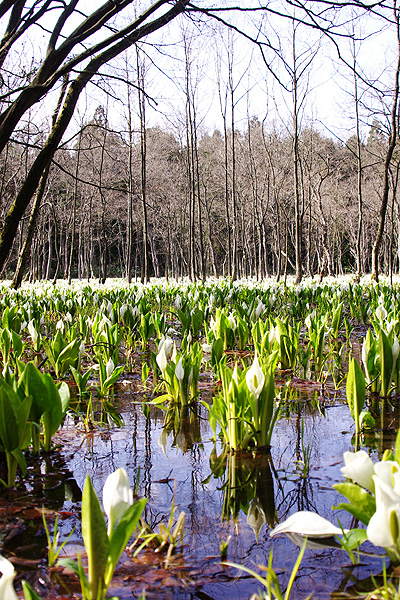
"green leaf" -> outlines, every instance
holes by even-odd
[[[52,351],[55,360],[57,361],[59,357],[65,346],[65,343],[62,335],[60,330],[58,329],[55,336],[53,340]]]
[[[70,400],[70,393],[68,384],[65,382],[61,382],[56,385],[58,392],[60,396],[62,411],[64,417],[68,409]],[[90,369],[87,374],[88,374],[89,376],[92,371],[92,369]]]
[[[121,518],[111,536],[109,547],[109,559],[105,579],[105,583],[107,587],[111,581],[112,576],[119,559],[129,540],[142,514],[148,499],[139,500],[129,507]]]
[[[353,418],[356,424],[357,432],[359,429],[359,415],[362,411],[365,401],[365,379],[361,368],[358,362],[353,357],[350,362],[346,385],[346,391],[348,404]]]
[[[47,390],[49,402],[44,416],[44,420],[46,428],[46,433],[50,436],[54,435],[58,429],[64,416],[59,392],[53,379],[49,373],[45,373],[43,376],[43,382]]]
[[[399,430],[396,437],[395,448],[394,454],[394,458],[400,465],[400,428]]]
[[[348,482],[335,484],[333,487],[350,501],[350,504],[340,504],[334,509],[343,509],[350,513],[366,525],[368,525],[370,519],[376,511],[375,498],[358,485]]]
[[[27,467],[25,458],[20,448],[17,448],[12,451],[9,453],[13,455],[22,471],[23,475],[25,476],[27,472]]]
[[[83,489],[82,500],[82,535],[88,558],[88,578],[91,591],[91,596],[93,600],[97,598],[99,588],[103,583],[107,565],[109,549],[109,543],[106,526],[103,513],[98,499],[89,476],[87,475]]]
[[[23,345],[21,337],[15,331],[11,330],[10,332],[12,339],[13,351],[15,356],[20,356],[22,352],[23,348]]]
[[[378,349],[379,347],[379,359],[381,374],[381,396],[387,396],[390,387],[393,362],[392,347],[385,332],[382,329],[379,334]]]
[[[365,529],[357,528],[356,529],[352,529],[344,535],[345,545],[346,548],[352,550],[359,547],[363,542],[367,541],[367,533]]]
[[[24,596],[25,600],[41,600],[40,598],[28,583],[24,580],[22,582],[23,592],[24,590]]]
[[[51,346],[47,340],[43,339],[42,344],[49,360],[51,365],[56,373],[57,373],[57,362],[53,350]]]
[[[359,416],[360,428],[364,430],[370,430],[375,428],[375,424],[376,424],[375,420],[371,413],[367,411],[362,411]]]
[[[20,403],[18,396],[13,391],[4,381],[0,380],[0,436],[2,444],[5,450],[11,451],[18,447],[19,441],[18,421],[16,412]]]
[[[51,404],[47,388],[43,380],[43,375],[31,361],[26,366],[24,371],[19,381],[19,386],[24,385],[25,396],[32,395],[32,404],[31,408],[33,419],[37,422],[39,422],[40,418],[45,411]]]
[[[68,370],[69,366],[75,363],[78,357],[79,351],[79,346],[76,340],[71,341],[62,351],[57,358],[57,362],[59,370],[59,376],[63,375]]]
[[[120,366],[115,368],[111,375],[105,380],[103,385],[104,389],[107,389],[116,382],[119,377],[126,367],[123,365]]]
[[[79,567],[77,562],[70,558],[62,558],[57,561],[57,565],[67,568],[71,570],[78,576],[79,576]]]

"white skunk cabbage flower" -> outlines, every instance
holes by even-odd
[[[184,378],[184,374],[185,375],[183,366],[182,361],[182,357],[181,357],[176,365],[175,370],[175,375],[180,383],[181,382],[182,382]]]
[[[128,508],[133,504],[133,493],[129,483],[127,472],[122,468],[118,468],[115,472],[111,473],[107,478],[103,488],[103,507],[108,519],[108,536],[110,539],[115,526],[119,520],[125,513]]]
[[[400,496],[396,493],[392,487],[388,485],[376,475],[374,475],[375,491],[376,511],[370,520],[367,529],[367,539],[376,546],[380,546],[385,548],[398,547],[399,543],[400,531],[399,527],[400,519]]]
[[[106,365],[106,374],[108,379],[112,374],[115,368],[114,362],[113,362],[112,358],[110,358]]]
[[[277,340],[275,327],[271,326],[268,339],[269,339],[269,344],[272,346],[275,342]]]
[[[380,304],[377,308],[375,312],[376,317],[380,320],[382,321],[386,319],[387,317],[387,312],[383,304]]]
[[[236,327],[236,323],[235,316],[232,312],[227,316],[231,329],[235,329]]]
[[[362,361],[365,368],[366,372],[368,372],[367,368],[367,364],[368,358],[367,349],[366,338],[365,338],[362,345]]]
[[[326,519],[315,513],[308,511],[300,511],[293,514],[284,521],[276,526],[270,533],[270,536],[273,537],[279,534],[296,534],[304,537],[313,538],[324,538],[342,534],[342,530],[331,523]]]
[[[164,346],[165,352],[167,358],[169,357],[172,351],[173,345],[173,340],[168,335],[166,336],[163,335],[160,340],[159,344],[158,345],[158,352],[160,352],[162,347],[163,346]]]
[[[397,336],[395,336],[392,348],[392,351],[393,363],[395,363],[399,355],[400,351],[400,345]]]
[[[258,399],[261,393],[264,386],[265,380],[265,376],[260,367],[258,359],[257,353],[256,351],[252,365],[246,374],[246,381],[249,391],[251,392],[255,399]]]
[[[34,346],[36,347],[38,339],[38,333],[35,327],[34,321],[33,319],[28,323],[27,327],[32,340]]]
[[[265,308],[265,306],[261,300],[258,303],[257,307],[255,311],[255,314],[258,319],[263,312],[264,312]]]
[[[163,375],[163,377],[167,367],[167,357],[166,353],[165,344],[162,344],[160,349],[156,357],[156,360],[157,364],[161,371]]]
[[[400,467],[397,461],[381,461],[375,464],[374,467],[375,475],[384,483],[392,488],[395,494],[399,495],[399,502],[400,500]]]
[[[305,319],[305,321],[304,322],[308,329],[310,329],[312,325],[311,320],[311,315],[309,314]]]
[[[361,450],[357,452],[344,452],[343,456],[344,460],[345,466],[341,468],[341,471],[344,476],[350,479],[355,483],[363,487],[373,493],[374,489],[373,477],[374,473],[374,463],[368,454],[365,451]]]
[[[12,563],[5,558],[0,555],[0,571],[2,574],[0,581],[0,600],[19,600],[13,586],[13,582],[16,572]]]

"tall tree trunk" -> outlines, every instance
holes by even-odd
[[[143,221],[142,225],[143,237],[143,256],[141,276],[141,282],[149,282],[149,268],[148,261],[149,257],[148,238],[147,194],[147,161],[146,152],[147,148],[146,131],[146,119],[145,106],[144,81],[145,79],[144,64],[140,62],[138,46],[136,47],[137,67],[138,91],[138,98],[140,121],[140,145],[141,167],[141,187],[142,215]]]
[[[397,138],[397,123],[398,115],[399,93],[400,61],[400,34],[399,11],[396,0],[394,0],[394,17],[396,25],[398,54],[395,76],[395,82],[391,114],[391,128],[388,146],[384,164],[384,174],[383,187],[379,215],[378,226],[372,252],[372,278],[377,281],[379,274],[379,253],[381,248],[385,224],[386,213],[387,209],[389,195],[390,181],[390,165]]]
[[[298,84],[296,66],[295,37],[293,37],[293,62],[294,66],[293,71],[293,179],[295,220],[295,240],[296,284],[300,283],[302,279],[302,231],[300,209],[300,192],[299,169],[299,147],[298,149],[299,139],[298,110]]]
[[[35,233],[38,215],[39,215],[41,202],[43,198],[50,169],[50,161],[45,168],[39,182],[30,217],[27,231],[25,241],[19,255],[17,266],[11,286],[12,288],[16,289],[20,287],[29,257],[33,238]],[[60,111],[63,99],[65,95],[68,83],[68,77],[64,76],[63,82],[57,105],[52,118],[53,129],[56,123],[58,115]]]

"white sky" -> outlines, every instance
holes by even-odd
[[[322,38],[319,50],[310,67],[300,80],[300,92],[305,89],[306,81],[308,90],[303,107],[303,124],[312,121],[325,133],[333,132],[344,140],[351,133],[353,108],[352,104],[353,82],[351,73],[339,60],[333,44]],[[182,29],[188,27],[187,21],[181,19],[147,40],[143,47],[149,55],[146,92],[157,101],[157,107],[149,103],[147,110],[148,125],[174,126],[184,123],[184,56],[176,42],[182,39]],[[234,34],[233,57],[233,69],[236,127],[244,126],[248,114],[263,119],[268,112],[269,119],[283,126],[290,122],[291,98],[276,81],[260,58],[258,50],[241,38],[239,34]],[[222,122],[217,83],[218,53],[221,66],[221,88],[224,95],[226,89],[229,34],[214,24],[212,28],[200,24],[191,42],[192,81],[196,83],[198,121],[208,131],[222,127]],[[360,45],[358,61],[367,78],[377,79],[378,85],[386,84],[397,56],[393,29],[385,29],[383,20],[369,16],[362,19],[356,25],[362,37],[372,36]],[[106,99],[97,86],[90,84],[87,89],[87,95],[81,99],[72,129],[85,120],[90,120],[98,104],[107,105],[111,122],[117,129],[124,122],[126,86],[114,82],[110,84],[119,100]],[[274,46],[279,47],[289,63],[292,51],[290,22],[270,18],[264,25],[264,31]],[[297,34],[297,52],[308,58],[307,47],[314,48],[318,41],[318,35],[303,26]],[[274,71],[286,84],[290,83],[281,62],[269,52],[268,58]],[[348,40],[341,39],[340,44],[343,55],[351,60]],[[45,36],[42,32],[26,46],[29,55],[29,47],[38,46]],[[44,107],[51,113],[51,101],[46,100]],[[43,118],[43,106],[37,112],[37,119]],[[366,103],[371,104],[373,100],[364,95]],[[57,92],[52,95],[52,101],[56,102]],[[135,65],[135,54],[131,51],[132,58]],[[212,29],[221,29],[216,35]],[[122,70],[122,62],[119,58],[119,65]],[[136,75],[132,69],[132,79]]]

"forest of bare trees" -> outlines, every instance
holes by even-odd
[[[257,35],[235,18],[224,1],[219,7],[161,0],[142,6],[143,13],[117,21],[131,1],[106,2],[91,15],[86,15],[78,0],[24,2],[0,1],[0,16],[4,25],[1,45],[0,180],[0,269],[18,287],[24,276],[32,279],[125,277],[146,280],[151,276],[204,278],[208,275],[278,277],[328,274],[400,271],[400,205],[396,194],[400,165],[398,137],[399,97],[399,9],[396,2],[278,2],[265,5],[242,2],[241,11],[249,10]],[[352,123],[345,134],[333,135],[307,113],[312,68],[327,37],[348,73],[343,81]],[[154,108],[151,79],[155,58],[141,42],[151,43],[151,35],[179,17],[189,19],[176,26],[180,69],[180,100],[175,109],[174,120],[148,118]],[[365,18],[373,19],[393,37],[393,54],[380,78],[368,76],[358,62],[358,51],[364,42],[358,28]],[[207,126],[199,97],[202,82],[197,60],[204,29],[211,19],[215,40],[226,40],[214,61],[215,99],[212,110],[219,113],[219,126]],[[236,61],[243,49],[241,36],[253,47],[275,89],[266,99],[263,115],[250,110],[250,91],[243,92],[248,67],[240,72]],[[28,44],[24,37],[35,26],[43,32],[43,47],[31,61],[19,61]],[[98,91],[79,121],[75,117],[79,98],[93,79]],[[285,22],[287,36],[268,33],[270,15]],[[345,60],[338,45],[342,37],[351,51]],[[306,44],[299,28],[312,31]],[[245,94],[246,114],[238,107]],[[161,48],[166,41],[155,40],[154,47]]]

